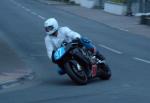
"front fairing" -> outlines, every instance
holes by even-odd
[[[56,61],[60,59],[65,55],[66,51],[64,47],[61,47],[57,49],[54,54],[54,58]]]
[[[59,62],[63,62],[62,61],[67,59],[65,58],[69,58],[67,57],[69,53],[69,52],[71,49],[71,44],[66,44],[68,45],[63,45],[55,51],[54,56],[55,61]]]

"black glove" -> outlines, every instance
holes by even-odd
[[[74,43],[82,44],[81,43],[81,42],[80,38],[77,38],[71,41]]]

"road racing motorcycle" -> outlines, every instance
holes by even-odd
[[[88,80],[95,78],[97,78],[97,77],[103,80],[109,80],[111,76],[111,71],[109,67],[106,63],[104,56],[103,59],[101,57],[102,55],[98,52],[95,46],[96,45],[93,45],[91,41],[86,38],[81,38],[78,42],[74,41],[69,43],[65,42],[62,43],[61,47],[57,49],[54,53],[54,59],[56,62],[54,63],[58,64],[61,69],[63,69],[74,82],[80,85],[87,84]],[[100,54],[101,56],[99,56]]]

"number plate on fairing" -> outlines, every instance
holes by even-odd
[[[54,59],[57,60],[61,59],[62,57],[65,53],[65,49],[66,48],[62,47],[58,49],[57,49],[55,53],[54,54]]]

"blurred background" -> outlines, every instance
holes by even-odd
[[[52,0],[55,1],[65,2],[69,3],[79,5],[83,7],[90,8],[104,9],[104,11],[115,14],[120,15],[132,16],[137,14],[138,13],[149,13],[150,11],[150,0]],[[143,24],[147,24],[150,25],[149,20],[144,17],[140,18],[142,19],[141,23]],[[146,14],[147,17],[147,15],[149,16],[150,14]],[[144,15],[145,17],[145,14],[142,14],[142,16]]]

